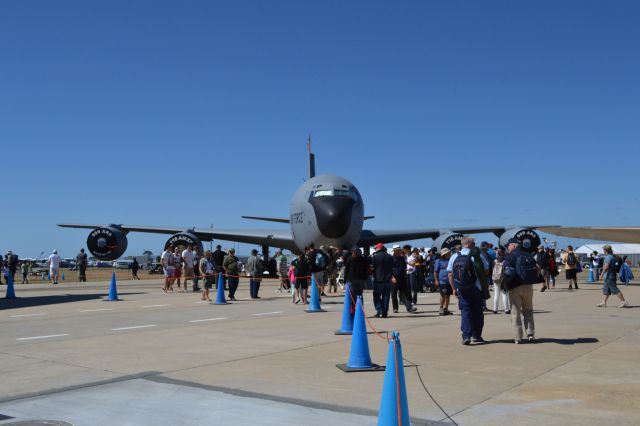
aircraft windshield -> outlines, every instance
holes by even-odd
[[[357,196],[354,192],[349,190],[331,189],[319,189],[314,192],[313,197],[331,197],[335,196],[340,197],[350,197],[357,202]]]

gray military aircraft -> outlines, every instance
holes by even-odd
[[[191,245],[202,251],[202,241],[223,240],[260,245],[266,260],[270,246],[285,249],[299,253],[312,242],[316,246],[350,247],[357,245],[367,250],[372,244],[431,238],[435,239],[433,246],[439,250],[459,245],[464,234],[485,233],[495,233],[503,246],[511,238],[516,238],[523,242],[528,239],[529,247],[536,248],[542,243],[541,238],[535,230],[542,226],[460,227],[433,229],[385,230],[364,229],[364,222],[374,217],[364,215],[364,203],[360,192],[350,181],[335,175],[315,175],[315,158],[308,144],[309,170],[308,179],[298,188],[291,201],[289,218],[273,218],[253,216],[242,216],[242,218],[289,224],[289,230],[259,229],[230,230],[206,228],[161,227],[117,224],[100,225],[92,224],[58,224],[62,227],[92,229],[87,239],[88,249],[97,260],[113,260],[119,258],[126,250],[128,244],[126,235],[131,232],[171,234],[165,245],[181,246]],[[560,227],[547,225],[542,228],[547,232],[555,234]]]

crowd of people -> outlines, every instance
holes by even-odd
[[[249,279],[250,299],[260,299],[259,292],[265,269],[273,272],[280,280],[278,292],[291,292],[292,303],[308,304],[310,284],[315,281],[321,296],[338,291],[339,283],[348,283],[353,300],[362,297],[365,288],[371,288],[376,318],[388,318],[390,308],[396,314],[401,304],[408,313],[417,312],[418,293],[428,291],[440,292],[439,315],[451,315],[450,306],[452,295],[456,297],[461,317],[462,343],[483,342],[484,313],[488,311],[498,315],[500,303],[505,314],[510,314],[515,344],[535,341],[535,329],[533,305],[533,284],[542,284],[541,291],[554,289],[561,266],[565,271],[569,290],[579,289],[577,275],[580,270],[580,262],[571,245],[557,259],[554,249],[542,246],[533,249],[529,241],[509,240],[505,247],[496,247],[484,240],[478,247],[473,237],[463,237],[460,246],[440,250],[394,245],[390,253],[382,243],[377,244],[372,255],[366,256],[358,246],[343,250],[331,247],[309,245],[289,263],[283,252],[279,250],[266,264],[256,250],[252,250],[244,269]],[[191,246],[183,251],[169,247],[162,253],[161,260],[165,273],[164,292],[170,292],[177,281],[178,291],[187,291],[187,281],[192,281],[194,291],[200,291],[199,280],[204,279],[201,299],[210,301],[209,291],[215,285],[222,282],[230,300],[234,300],[240,274],[240,262],[231,248],[225,252],[218,245],[215,252],[206,251],[200,259]],[[604,300],[596,306],[605,306],[610,295],[616,295],[620,300],[619,308],[629,306],[616,284],[619,276],[623,283],[631,274],[624,265],[630,266],[612,254],[611,246],[604,245],[605,256],[598,258],[599,269],[594,271],[598,280],[602,277]],[[493,298],[491,309],[486,304]]]

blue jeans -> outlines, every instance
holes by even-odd
[[[227,280],[229,292],[229,298],[233,298],[235,297],[235,293],[237,289],[239,281],[239,277],[227,277]]]
[[[463,339],[468,339],[472,337],[477,338],[482,337],[482,333],[484,324],[483,305],[482,291],[475,287],[464,289],[458,289],[458,302],[461,315],[461,330]]]
[[[373,300],[374,304],[377,314],[386,315],[388,314],[391,290],[391,282],[374,282],[373,287]]]
[[[253,300],[254,299],[258,297],[258,293],[260,286],[260,280],[255,278],[250,278],[250,296]]]

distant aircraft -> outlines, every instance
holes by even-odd
[[[288,218],[274,218],[254,216],[244,216],[242,218],[289,224],[289,230],[260,229],[248,230],[231,230],[204,228],[161,227],[115,224],[102,225],[90,224],[58,224],[62,227],[93,229],[87,239],[87,248],[97,260],[115,260],[125,252],[128,244],[127,233],[134,232],[172,234],[165,245],[191,245],[202,251],[202,241],[211,241],[215,239],[260,245],[266,260],[270,247],[286,249],[298,254],[307,246],[313,242],[317,248],[322,245],[344,248],[356,245],[367,249],[374,244],[430,238],[434,239],[433,246],[440,250],[445,247],[450,248],[460,244],[462,238],[465,234],[494,233],[503,245],[511,238],[516,238],[523,242],[529,239],[530,247],[536,248],[543,242],[535,230],[541,226],[459,227],[434,229],[380,230],[363,229],[364,221],[374,217],[364,215],[364,204],[361,194],[353,184],[342,177],[331,175],[315,176],[315,158],[308,142],[309,167],[308,180],[299,187],[292,199]],[[560,227],[546,225],[541,229],[554,234]]]

